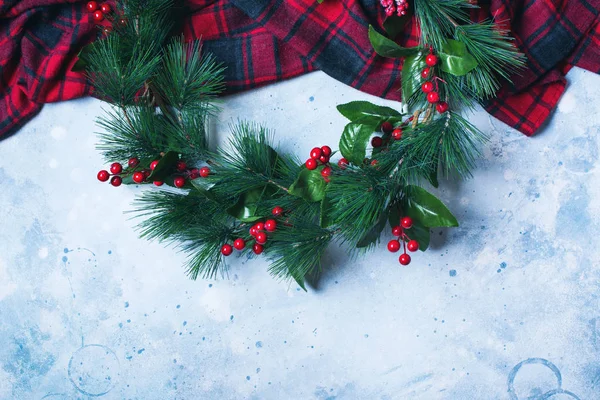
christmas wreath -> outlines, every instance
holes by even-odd
[[[101,25],[100,38],[82,50],[76,68],[85,69],[99,96],[112,105],[98,123],[102,130],[99,147],[111,167],[98,173],[98,179],[114,186],[129,184],[163,188],[146,190],[137,198],[134,212],[142,219],[139,225],[142,237],[175,243],[189,255],[187,271],[191,278],[214,277],[226,270],[226,259],[235,252],[253,257],[262,254],[272,260],[269,271],[275,277],[294,280],[304,289],[306,279],[316,279],[321,271],[321,258],[331,241],[343,243],[355,254],[375,248],[387,224],[396,238],[387,244],[388,251],[400,252],[399,263],[406,266],[412,261],[409,252],[428,249],[431,228],[459,226],[457,220],[445,205],[421,185],[438,186],[438,176],[463,178],[469,176],[486,136],[454,110],[465,109],[494,97],[502,81],[523,66],[523,59],[506,32],[492,21],[472,22],[469,14],[476,6],[465,0],[380,0],[388,17],[383,32],[371,27],[368,34],[374,49],[380,56],[403,59],[401,86],[404,104],[395,109],[361,101],[338,105],[338,111],[350,120],[342,132],[337,151],[323,144],[313,148],[305,162],[276,148],[273,132],[253,122],[240,122],[232,126],[230,145],[212,151],[207,145],[207,120],[218,113],[217,95],[224,89],[223,67],[210,54],[202,54],[200,42],[186,43],[176,35],[179,9],[169,0],[119,0],[115,11],[107,4],[87,3],[87,9]],[[421,29],[420,46],[405,49],[392,40],[409,18],[415,18]]]

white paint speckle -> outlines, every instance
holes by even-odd
[[[48,248],[44,246],[45,247],[40,247],[38,250],[38,257],[42,259],[43,259],[47,258],[48,254]]]
[[[67,131],[65,127],[60,126],[56,126],[52,128],[50,133],[52,137],[56,140],[61,140],[65,138],[67,134]]]

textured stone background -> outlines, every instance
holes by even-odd
[[[190,282],[182,271],[183,256],[164,246],[138,239],[127,211],[139,188],[102,186],[94,177],[103,164],[95,148],[94,120],[101,112],[102,103],[89,99],[49,106],[19,133],[0,143],[0,399],[8,399],[160,399],[496,399],[600,399],[600,239],[600,174],[598,169],[600,77],[577,69],[569,74],[570,87],[543,133],[528,139],[478,110],[471,118],[492,137],[472,181],[443,183],[438,193],[461,220],[461,228],[436,232],[432,250],[415,256],[410,267],[401,267],[383,245],[367,258],[352,262],[341,249],[331,249],[324,262],[328,267],[320,288],[306,293],[291,285],[271,279],[263,262],[232,259],[228,280]],[[228,124],[239,118],[262,122],[275,129],[284,149],[305,155],[313,145],[336,144],[345,122],[335,109],[336,103],[371,98],[317,73],[292,81],[226,99],[216,130],[223,141]]]

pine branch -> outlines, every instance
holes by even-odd
[[[305,222],[296,221],[293,226],[283,226],[278,229],[273,236],[273,241],[266,254],[273,262],[268,271],[277,278],[286,279],[292,278],[304,288],[304,276],[318,274],[321,270],[321,259],[333,236],[333,232],[322,228],[318,225]]]
[[[224,88],[224,68],[221,64],[217,63],[212,55],[201,56],[201,43],[197,41],[188,44],[183,42],[183,38],[179,38],[172,41],[166,48],[162,65],[154,81],[155,86],[162,97],[169,105],[177,109],[180,113],[187,112],[194,112],[199,108],[205,111],[207,107]]]
[[[445,42],[447,37],[452,37],[457,26],[461,24],[469,21],[469,17],[468,10],[475,7],[465,0],[415,0],[413,3],[415,12],[421,31],[421,45],[430,45],[437,49],[441,48]]]

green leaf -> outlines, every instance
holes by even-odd
[[[441,70],[456,76],[463,76],[478,66],[477,60],[468,52],[464,43],[452,39],[448,39],[439,53],[439,55],[441,62]]]
[[[375,129],[372,125],[367,125],[359,123],[350,123],[346,125],[339,142],[339,149],[343,157],[347,159],[350,162],[356,165],[361,165],[366,155],[366,150],[369,140]]]
[[[422,70],[427,67],[425,60],[426,56],[424,52],[419,52],[419,53],[406,58],[404,62],[401,75],[402,93],[402,100],[407,103],[414,93],[421,90],[421,85],[422,81],[421,74]]]
[[[436,166],[435,170],[434,168],[429,175],[428,180],[433,187],[438,188],[439,184],[438,177],[438,171]]]
[[[379,217],[377,221],[365,234],[358,242],[356,246],[358,248],[363,248],[367,247],[376,242],[379,238],[385,226],[388,219],[388,212],[384,210]]]
[[[320,210],[319,223],[322,228],[326,228],[332,224],[333,222],[330,214],[332,205],[327,196],[324,196],[322,200],[321,199]]]
[[[429,228],[434,227],[456,227],[459,225],[457,220],[447,207],[437,198],[432,194],[420,187],[409,184],[406,188],[408,202],[406,211],[407,215]]]
[[[360,122],[366,125],[372,125],[374,129],[384,121],[390,119],[397,119],[401,121],[402,114],[396,110],[392,108],[384,106],[379,106],[366,101],[354,101],[352,102],[338,105],[337,108],[340,113],[353,122]]]
[[[327,187],[327,183],[321,174],[321,170],[326,166],[321,165],[314,170],[310,170],[303,168],[299,174],[295,182],[288,188],[288,193],[302,198],[310,202],[317,202],[322,200],[325,195],[325,191]]]
[[[92,50],[94,43],[95,42],[92,42],[81,49],[77,55],[77,60],[71,69],[71,71],[76,72],[80,72],[85,71],[89,64],[86,58],[87,56]]]
[[[172,173],[176,166],[176,164],[179,160],[179,153],[172,151],[168,151],[163,157],[158,160],[158,163],[148,178],[149,182],[156,181],[164,181]]]
[[[394,41],[387,38],[379,33],[370,25],[369,28],[369,39],[374,49],[377,54],[383,57],[390,58],[398,58],[413,55],[419,52],[421,48],[415,47],[409,48],[405,48],[395,43]]]
[[[413,226],[409,229],[404,231],[409,238],[415,240],[419,243],[419,250],[424,251],[428,248],[430,241],[430,229],[424,226],[417,220],[413,220]]]
[[[254,189],[244,193],[239,199],[237,203],[228,209],[227,212],[232,216],[243,222],[252,222],[261,218],[261,216],[256,214],[258,206],[261,200],[271,197],[277,190],[270,185],[267,185],[263,187]]]

